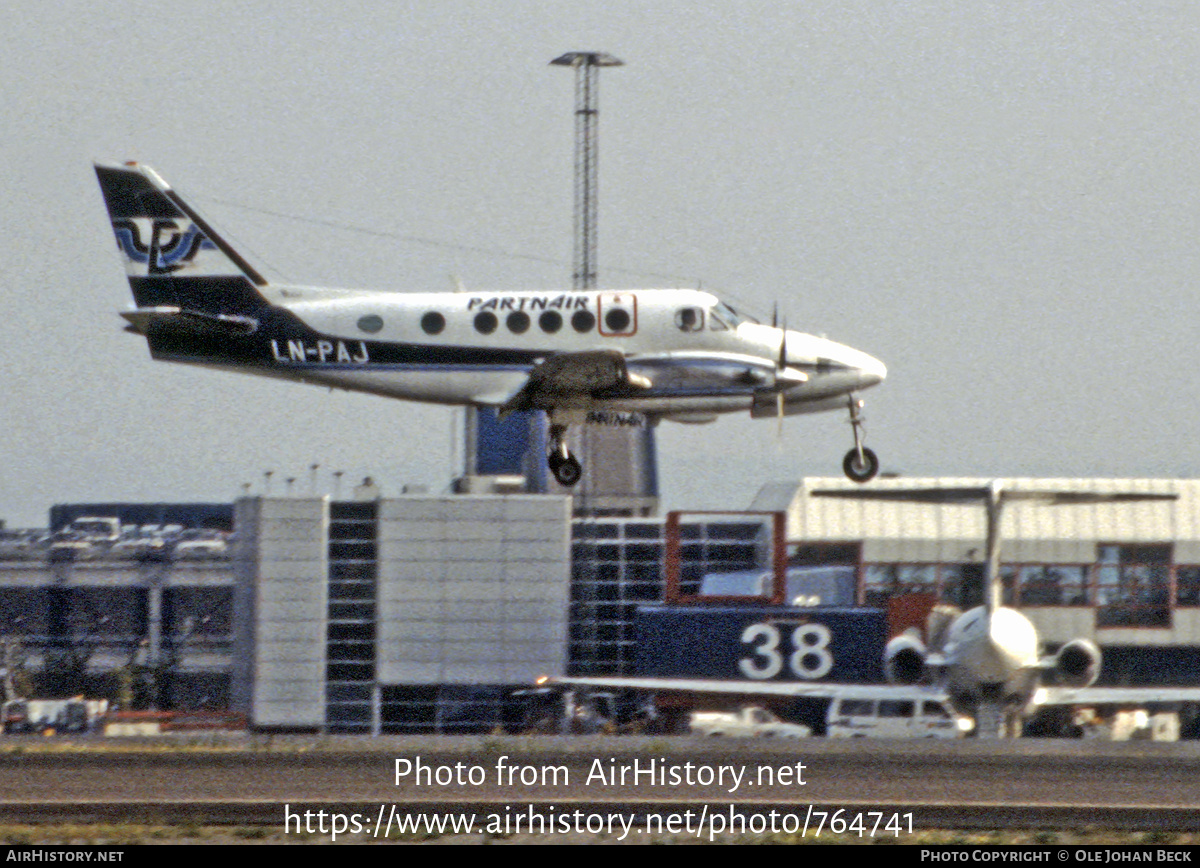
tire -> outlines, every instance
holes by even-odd
[[[860,463],[857,450],[853,449],[846,454],[843,464],[843,469],[846,476],[853,481],[860,483],[868,482],[878,474],[880,467],[879,459],[872,450],[865,447],[862,451],[863,462]]]
[[[582,475],[582,467],[578,460],[572,455],[568,455],[565,459],[561,459],[550,467],[557,481],[563,486],[570,487],[578,483]]]

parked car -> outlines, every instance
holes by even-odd
[[[828,737],[859,737],[866,736],[904,738],[962,738],[974,729],[974,720],[958,713],[946,698],[913,691],[910,695],[882,697],[865,691],[862,696],[840,696],[831,701],[827,712],[826,733]]]
[[[782,721],[772,713],[758,706],[749,706],[734,712],[692,712],[689,730],[694,734],[709,736],[749,737],[805,738],[812,734],[807,726]]]

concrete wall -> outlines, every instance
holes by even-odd
[[[570,498],[551,496],[464,496],[448,498],[405,497],[380,502],[377,678],[384,684],[498,684],[529,683],[540,674],[563,674],[566,665],[570,564]]]
[[[236,709],[248,713],[255,726],[286,728],[318,728],[324,725],[325,652],[327,633],[327,560],[328,502],[324,499],[271,499],[256,498],[238,501],[235,518],[239,539],[235,634],[236,662],[233,693]]]

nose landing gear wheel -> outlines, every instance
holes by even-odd
[[[568,453],[565,457],[556,453],[551,453],[548,457],[548,465],[556,480],[563,486],[571,487],[578,483],[582,474],[582,468],[580,462],[572,455]]]
[[[864,483],[874,478],[880,470],[880,462],[875,453],[870,448],[862,448],[861,460],[857,449],[852,449],[846,454],[843,464],[843,469],[847,477],[853,481],[860,483]]]
[[[872,479],[878,474],[880,467],[879,459],[873,451],[863,446],[863,436],[864,420],[862,414],[863,402],[851,394],[848,399],[848,406],[854,439],[854,448],[849,451],[843,460],[843,471],[850,480],[860,483],[864,483]]]

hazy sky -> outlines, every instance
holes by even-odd
[[[88,1],[6,5],[0,68],[0,282],[6,306],[0,333],[8,373],[0,420],[0,516],[11,526],[43,526],[50,503],[92,500],[230,500],[269,470],[307,492],[314,462],[321,492],[332,490],[332,470],[377,477],[387,493],[413,483],[441,492],[458,469],[460,416],[454,411],[152,362],[141,339],[123,332],[117,312],[131,303],[90,161],[137,159],[152,165],[273,279],[389,289],[535,288],[570,286],[574,73],[547,64],[566,50],[607,50],[627,63],[601,75],[599,260],[602,286],[700,285],[761,314],[777,302],[791,327],[824,334],[879,356],[889,367],[889,381],[867,393],[868,440],[888,470],[920,475],[1195,476],[1200,472],[1196,279],[1200,272],[1196,142],[1200,131],[1200,7],[1192,2],[846,2],[639,3],[529,2],[289,3]],[[729,417],[707,427],[659,427],[661,482],[669,508],[743,508],[766,480],[836,474],[851,439],[844,413],[788,419],[780,442],[774,422]]]

